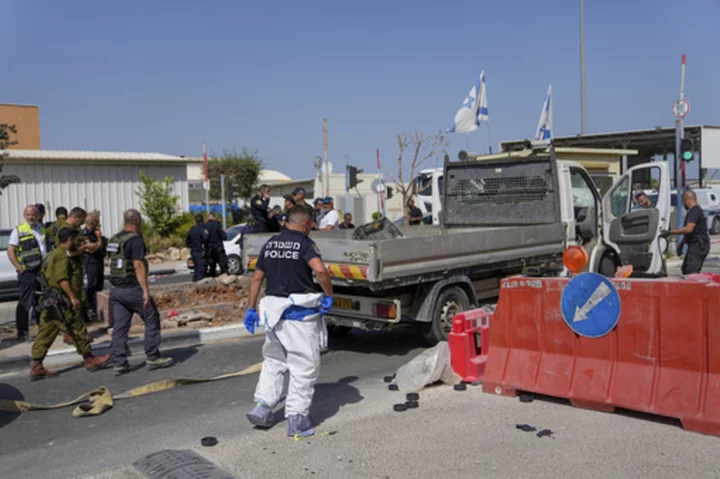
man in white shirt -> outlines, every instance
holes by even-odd
[[[319,223],[318,230],[335,230],[339,228],[339,224],[340,222],[338,212],[334,208],[334,199],[331,197],[327,197],[323,200],[325,208],[325,213]]]
[[[37,277],[40,273],[43,259],[47,256],[47,234],[45,228],[37,222],[40,215],[36,205],[28,205],[24,210],[24,217],[26,222],[13,229],[10,235],[7,256],[15,268],[18,274],[19,290],[19,298],[16,309],[16,317],[17,337],[19,341],[30,339],[29,332],[29,318],[36,304],[35,292],[37,288]]]

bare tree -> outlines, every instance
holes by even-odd
[[[397,167],[397,173],[392,172],[382,161],[382,166],[395,184],[398,192],[402,197],[404,216],[404,224],[408,227],[410,218],[407,203],[413,195],[413,180],[425,162],[429,159],[445,153],[449,145],[449,141],[442,131],[432,135],[416,131],[414,134],[402,133],[396,135],[398,148]],[[404,173],[405,169],[409,170],[409,180],[405,182]]]

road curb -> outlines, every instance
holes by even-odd
[[[162,338],[161,347],[165,349],[182,347],[201,346],[221,341],[239,338],[264,335],[264,329],[260,328],[252,335],[241,323],[213,328],[204,328],[196,330],[184,331],[163,334]],[[80,358],[74,348],[67,348],[49,352],[44,361],[45,366],[50,367],[66,366],[80,362]],[[0,358],[0,374],[4,374],[29,369],[31,356],[26,354],[4,358]],[[144,350],[144,336],[128,340],[128,346],[133,354],[142,354]],[[111,350],[110,340],[92,345],[93,354],[98,355],[109,354]]]

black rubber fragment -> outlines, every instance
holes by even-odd
[[[454,390],[457,391],[464,391],[467,389],[467,385],[465,383],[461,383],[453,386]]]
[[[420,407],[418,401],[414,400],[410,400],[405,403],[408,409],[412,409]]]
[[[406,394],[406,399],[409,401],[418,401],[420,397],[418,393],[411,392]]]
[[[516,424],[516,428],[525,432],[533,432],[537,431],[536,427],[526,424]]]
[[[541,438],[544,437],[550,437],[554,434],[553,433],[551,430],[547,429],[543,429],[537,433],[537,437]]]
[[[385,383],[391,383],[395,378],[395,374],[394,374],[390,376],[385,376],[383,379]]]
[[[407,410],[407,405],[404,403],[393,404],[393,410],[397,412],[402,412]]]
[[[389,390],[392,391],[398,391],[399,389],[398,385],[396,384],[389,384],[388,387]]]
[[[519,397],[520,402],[527,403],[533,402],[534,400],[534,396],[531,394],[521,394]]]
[[[206,436],[208,437],[203,437],[201,440],[201,445],[205,447],[212,447],[218,444],[218,441],[216,437],[212,436]]]

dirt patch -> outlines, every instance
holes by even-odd
[[[220,284],[207,284],[189,285],[179,289],[166,289],[154,292],[153,296],[162,317],[168,317],[168,312],[173,311],[179,312],[188,310],[201,311],[217,311],[213,322],[241,321],[246,310],[249,290],[249,278],[239,278],[227,286]]]

